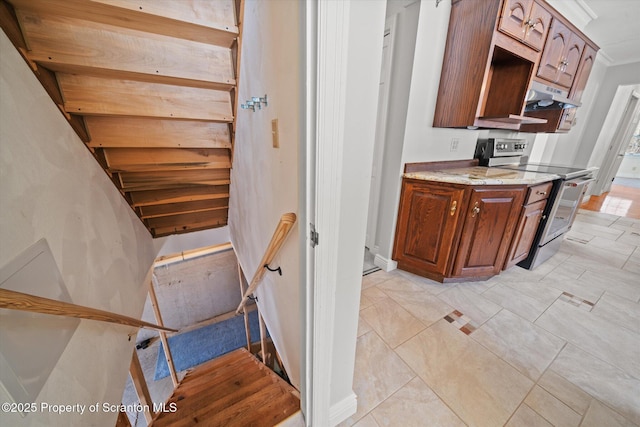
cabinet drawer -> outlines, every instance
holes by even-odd
[[[553,186],[553,182],[546,183],[530,187],[527,197],[525,201],[525,205],[530,205],[528,204],[534,203],[541,200],[547,199]]]

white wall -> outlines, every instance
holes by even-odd
[[[610,140],[609,134],[615,131],[611,122],[607,123],[607,119],[610,109],[618,109],[620,103],[626,103],[628,99],[613,102],[619,86],[633,85],[640,84],[640,62],[607,68],[597,94],[597,104],[593,109],[591,114],[586,118],[587,122],[580,147],[576,154],[575,164],[582,166],[593,166],[598,167],[602,164],[603,158],[601,154]]]
[[[43,237],[47,240],[67,288],[74,303],[140,318],[148,287],[147,273],[156,255],[150,235],[63,117],[3,32],[0,36],[0,94],[0,265],[4,265],[17,255]],[[37,399],[37,403],[70,404],[120,403],[128,372],[135,340],[129,341],[129,333],[135,334],[136,328],[83,320],[73,336]],[[118,413],[94,413],[57,415],[46,413],[33,413],[21,418],[18,414],[0,413],[0,425],[63,425],[74,426],[97,425],[114,425]],[[0,400],[7,402],[10,398],[0,391]]]
[[[621,163],[616,177],[625,178],[629,178],[640,179],[640,155],[636,154],[626,154]]]
[[[303,115],[300,98],[300,35],[299,2],[295,0],[270,1],[248,0],[245,5],[239,86],[239,102],[243,103],[252,97],[268,95],[268,107],[255,111],[238,109],[237,128],[230,192],[229,226],[231,240],[244,273],[250,281],[261,259],[282,214],[289,212],[298,212],[299,200],[298,145],[302,139],[300,124]],[[298,222],[272,265],[282,267],[283,276],[268,271],[257,293],[259,307],[289,376],[295,387],[300,387],[301,341],[302,319],[300,308],[300,271],[301,253],[298,241]],[[279,119],[279,148],[272,148],[271,119]]]
[[[337,260],[333,351],[331,381],[331,405],[335,407],[348,400],[353,393],[352,389],[362,274],[362,263],[364,248],[375,133],[383,37],[384,38],[385,2],[369,2],[365,0],[357,0],[350,3],[345,93],[344,138],[342,150],[341,188],[336,190],[339,201],[340,222],[336,244],[337,250]],[[318,144],[324,143],[319,139]]]

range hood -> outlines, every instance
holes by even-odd
[[[546,85],[538,81],[533,80],[526,96],[526,103],[525,112],[545,110],[573,108],[581,106],[581,103],[568,99],[568,91],[561,90],[551,86]]]

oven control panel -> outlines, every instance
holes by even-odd
[[[488,141],[493,150],[492,157],[514,156],[523,155],[527,146],[526,140],[512,139],[489,139]]]
[[[529,143],[524,139],[488,138],[490,139],[482,139],[477,141],[476,150],[473,158],[479,159],[480,166],[494,166],[508,164],[517,164],[522,163],[522,160],[527,158],[525,152]]]

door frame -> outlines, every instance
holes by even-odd
[[[616,130],[600,168],[593,191],[593,195],[601,195],[602,193],[610,191],[610,186],[618,171],[619,165],[616,168],[616,160],[624,144],[628,144],[631,134],[634,130],[632,125],[636,116],[640,113],[640,93],[634,89],[629,96],[625,107],[620,119]]]
[[[389,49],[388,54],[384,59],[381,69],[381,76],[384,76],[386,86],[380,95],[377,117],[376,134],[374,146],[372,175],[377,173],[377,179],[371,182],[370,194],[367,224],[366,245],[370,252],[375,255],[379,253],[379,248],[376,244],[376,240],[381,188],[381,178],[386,140],[386,132],[388,113],[390,89],[391,67],[393,63],[395,35],[398,15],[396,14],[387,19],[385,23],[384,38],[388,37]]]

